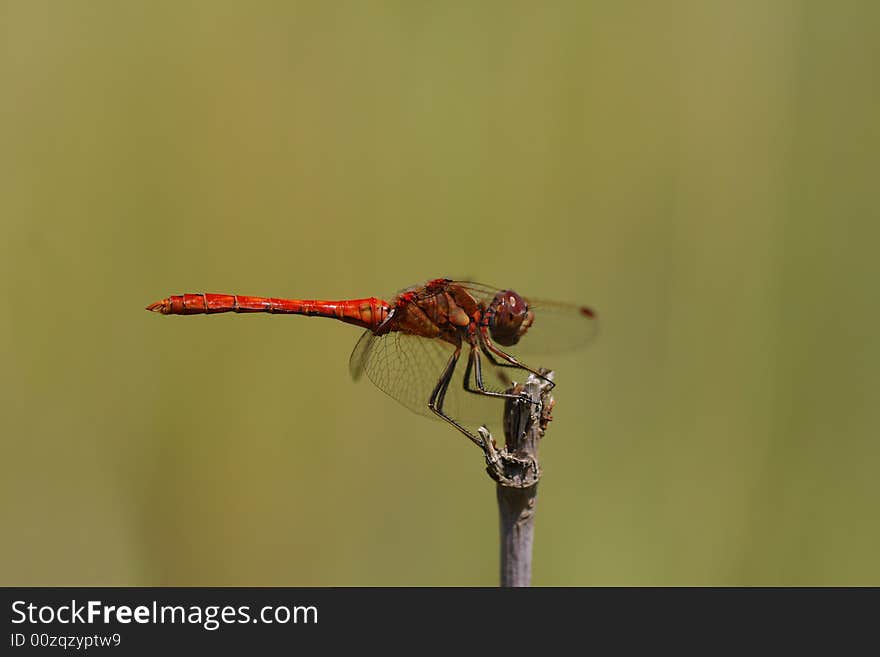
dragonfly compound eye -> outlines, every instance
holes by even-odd
[[[534,315],[523,298],[512,290],[505,290],[496,294],[489,307],[489,326],[492,339],[499,344],[505,346],[514,346],[533,323]]]

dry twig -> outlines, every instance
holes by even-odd
[[[523,394],[532,401],[506,400],[504,418],[505,447],[499,451],[487,428],[481,427],[479,431],[483,439],[488,474],[497,482],[496,490],[499,509],[501,546],[500,559],[502,587],[521,587],[531,585],[531,564],[537,485],[541,473],[537,457],[538,444],[546,429],[554,402],[550,394],[551,385],[535,375],[530,375],[524,384],[515,384],[509,392]],[[542,374],[552,380],[554,373],[542,370]]]

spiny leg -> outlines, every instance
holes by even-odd
[[[443,410],[443,404],[461,349],[460,343],[456,347],[448,362],[444,371],[433,390],[428,403],[430,410],[443,419],[451,424],[482,449],[484,446],[484,441],[463,426],[453,418],[447,415]]]
[[[523,370],[519,365],[515,365],[510,363],[496,360],[488,349],[483,348],[481,344],[480,350],[484,356],[492,366],[496,367],[499,378],[506,383],[507,387],[513,386],[513,381],[505,372],[502,368],[519,370]]]
[[[469,357],[463,381],[463,386],[466,391],[471,393],[476,394],[499,398],[521,400],[527,398],[527,396],[508,393],[504,393],[487,390],[483,382],[481,366],[480,351],[476,344],[470,344],[470,350]],[[473,371],[477,389],[471,388],[469,384],[472,369]],[[516,367],[513,365],[507,365],[510,367]]]
[[[481,345],[487,356],[491,353],[496,355],[503,360],[510,364],[508,366],[520,368],[533,374],[549,384],[550,391],[555,386],[555,382],[536,370],[522,363],[496,346],[489,337],[487,327],[483,326],[480,330]]]
[[[501,367],[519,369],[523,368],[518,364],[514,364],[506,362],[496,361],[491,352],[487,350],[482,350],[483,354],[492,365],[496,367]]]

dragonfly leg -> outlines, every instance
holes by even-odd
[[[445,413],[443,409],[443,403],[458,359],[461,351],[461,345],[459,344],[451,356],[441,377],[433,390],[428,403],[430,410],[444,420],[450,423],[469,439],[482,449],[484,446],[484,440],[470,431],[453,418]]]
[[[486,355],[494,354],[504,361],[509,364],[508,366],[520,368],[533,374],[549,384],[548,391],[555,387],[555,382],[536,370],[522,363],[496,346],[492,341],[488,334],[488,328],[484,326],[480,330],[480,334],[481,344]],[[496,363],[500,366],[504,363]],[[491,361],[495,360],[490,357]]]
[[[490,351],[484,349],[483,354],[492,365],[496,367],[504,367],[509,368],[522,369],[520,365],[507,362],[502,362],[495,359],[492,355]]]
[[[480,351],[475,344],[471,344],[470,353],[463,381],[463,386],[466,391],[470,393],[505,399],[526,400],[531,401],[527,394],[515,394],[498,392],[487,390],[483,382],[481,366]],[[477,389],[470,387],[471,370],[473,372]],[[507,365],[510,367],[516,367],[513,365]]]

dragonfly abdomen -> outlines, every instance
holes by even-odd
[[[169,315],[213,314],[226,312],[249,313],[292,314],[333,318],[345,322],[374,330],[387,317],[389,310],[387,302],[372,297],[363,299],[332,301],[316,300],[288,299],[221,294],[200,293],[192,294],[174,295],[147,306],[147,310]]]

